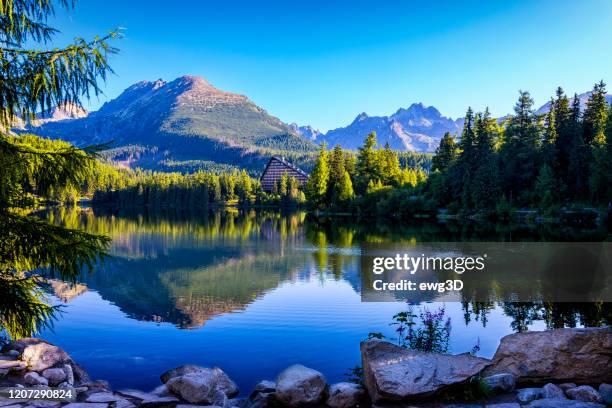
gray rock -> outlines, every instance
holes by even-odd
[[[517,403],[499,403],[497,404],[488,404],[484,407],[487,408],[521,408],[521,406]]]
[[[113,403],[114,407],[112,408],[135,408],[135,404],[130,401],[131,400],[126,399],[122,399]]]
[[[180,404],[175,406],[177,407],[175,408],[196,408],[200,407],[213,408],[222,408],[220,407],[209,405],[203,405],[185,404]]]
[[[62,404],[58,401],[38,400],[34,400],[29,402],[27,406],[29,407],[40,408],[59,408]]]
[[[212,404],[211,405],[217,406],[225,408],[231,408],[230,402],[225,393],[217,389],[216,389],[213,394]]]
[[[15,404],[19,404],[21,402],[26,402],[26,401],[21,399],[17,400],[4,400],[0,399],[0,407],[6,408],[15,406]]]
[[[171,408],[178,404],[179,400],[173,397],[168,396],[164,397],[158,397],[147,399],[142,400],[139,405],[140,408]]]
[[[216,388],[220,390],[229,398],[233,398],[239,394],[239,389],[235,382],[231,380],[224,371],[217,367],[213,367],[211,370],[217,381]]]
[[[42,389],[46,390],[50,389],[49,385],[41,384],[37,384],[39,385],[31,385],[30,388],[38,389]]]
[[[515,390],[515,378],[512,374],[506,373],[501,373],[497,374],[483,378],[483,382],[489,390],[497,394],[502,393],[509,393]]]
[[[263,408],[274,407],[278,405],[276,401],[275,394],[272,392],[258,392],[254,391],[247,400],[242,402],[239,406],[251,408]]]
[[[568,328],[540,332],[534,331],[513,334],[503,337],[493,359],[493,363],[485,372],[485,376],[505,372],[512,373],[517,379],[518,383],[572,382],[581,383],[593,383],[612,382],[612,353],[609,352],[612,347],[612,328]]]
[[[186,364],[188,365],[183,365],[172,369],[165,372],[160,376],[161,381],[165,384],[167,382],[172,378],[201,371],[206,368],[199,366]]]
[[[9,369],[5,369],[4,368],[0,369],[0,379],[1,379],[7,375],[9,371]]]
[[[111,392],[107,392],[101,391],[103,392],[96,392],[89,395],[85,400],[85,402],[96,403],[107,403],[116,402],[125,399],[120,396],[114,394]]]
[[[92,382],[89,376],[85,370],[80,366],[78,364],[72,363],[70,365],[73,371],[74,380],[74,384],[79,385]]]
[[[10,371],[20,371],[26,368],[26,363],[21,361],[0,361],[0,369]]]
[[[360,385],[347,382],[342,382],[331,385],[329,388],[329,395],[326,404],[333,408],[349,408],[357,406],[363,399],[365,395],[365,390]]]
[[[603,400],[600,394],[592,387],[587,385],[583,385],[567,390],[566,394],[569,398],[574,400],[586,402],[603,403]]]
[[[71,362],[71,360],[67,353],[58,347],[37,338],[38,341],[29,343],[23,350],[22,355],[22,360],[27,364],[28,368],[34,371],[42,371],[46,369],[51,368],[57,365]]]
[[[231,398],[239,394],[239,390],[236,384],[218,367],[209,368],[191,365],[184,365],[168,371],[161,376],[162,382],[164,382],[170,391],[180,396],[179,391],[174,390],[169,385],[170,381],[174,379],[186,376],[191,376],[185,381],[175,382],[174,389],[178,390],[184,383],[186,392],[192,387],[185,384],[194,384],[194,377],[201,377],[200,382],[206,383],[206,387],[210,396],[209,400],[217,389],[223,392],[227,397]]]
[[[51,368],[42,371],[42,376],[48,380],[50,385],[56,385],[66,380],[67,376],[63,368]]]
[[[5,355],[14,357],[18,358],[20,356],[20,352],[16,350],[9,350],[4,353]]]
[[[604,405],[595,403],[578,401],[566,399],[540,399],[532,402],[525,407],[528,408],[605,408]]]
[[[429,353],[408,350],[390,343],[378,340],[369,340],[361,343],[361,351],[365,385],[372,400],[376,404],[382,402],[405,401],[427,397],[455,385],[464,384],[490,364],[489,360],[473,356],[467,353],[459,355],[449,355]]]
[[[165,383],[169,391],[186,401],[193,404],[197,404],[212,405],[215,395],[217,381],[211,370],[207,371],[194,372],[171,378]]]
[[[162,384],[151,391],[151,394],[156,395],[154,396],[163,397],[171,395],[165,384]]]
[[[110,389],[109,383],[107,381],[101,380],[96,380],[96,381],[84,383],[80,386],[85,387],[90,390],[107,391]]]
[[[268,380],[263,380],[257,384],[254,389],[255,392],[263,392],[265,393],[270,392],[274,392],[276,389],[276,383],[272,381]]]
[[[203,405],[185,404],[180,404],[175,407],[177,408],[193,408],[198,407],[215,408],[221,408],[223,407],[218,407],[214,405]]]
[[[605,404],[610,405],[612,405],[612,385],[610,384],[603,383],[599,386],[598,390]]]
[[[24,377],[25,384],[33,386],[38,385],[48,385],[48,380],[37,373],[32,371],[25,374]]]
[[[69,403],[62,408],[108,408],[108,404],[106,403],[82,403],[77,402],[73,403]]]
[[[288,406],[293,407],[310,404],[315,404],[321,402],[323,398],[326,385],[325,377],[321,373],[317,371],[298,364],[290,366],[280,373],[276,382],[276,398],[282,403]]]
[[[542,397],[546,399],[565,399],[566,397],[562,389],[557,386],[557,385],[550,383],[545,385],[542,389]]]
[[[116,392],[123,397],[129,398],[133,400],[138,400],[137,404],[139,407],[154,408],[160,408],[173,407],[180,402],[179,400],[173,397],[169,396],[162,396],[156,395],[152,393],[144,392],[137,390],[122,390]],[[165,385],[163,389],[166,389]]]
[[[574,383],[561,383],[563,384],[558,384],[559,388],[561,388],[564,392],[568,390],[569,389],[577,387],[578,386]]]
[[[543,397],[543,390],[540,388],[525,388],[517,390],[516,396],[518,401],[522,404],[526,404],[530,402]]]
[[[73,385],[75,382],[74,370],[70,364],[65,364],[63,368],[64,371],[66,375],[66,382],[71,385]]]

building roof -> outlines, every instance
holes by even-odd
[[[268,162],[260,178],[265,174],[272,161],[275,160],[280,162],[287,167],[304,176],[306,177],[310,176],[306,172],[285,160],[284,157],[272,156]]]

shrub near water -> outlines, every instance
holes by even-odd
[[[445,316],[445,308],[441,307],[434,313],[425,308],[418,310],[418,315],[414,313],[412,307],[407,311],[399,313],[393,316],[392,326],[396,326],[397,340],[397,344],[402,347],[412,350],[435,353],[448,353],[451,330],[451,318]],[[384,339],[386,337],[381,333],[369,333],[368,338]],[[419,322],[415,321],[418,317]]]

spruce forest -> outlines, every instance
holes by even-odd
[[[612,197],[612,106],[606,103],[604,81],[596,83],[583,111],[578,97],[568,98],[562,88],[558,88],[546,115],[535,115],[529,92],[521,91],[512,115],[502,121],[492,118],[487,110],[475,113],[470,107],[467,111],[461,135],[445,134],[433,156],[428,174],[421,168],[400,168],[397,154],[386,147],[377,146],[375,133],[368,135],[356,158],[343,154],[337,145],[331,153],[322,147],[306,189],[307,202],[313,209],[354,212],[359,214],[402,218],[414,215],[446,213],[461,217],[507,219],[518,209],[532,210],[547,217],[572,208],[608,208]]]

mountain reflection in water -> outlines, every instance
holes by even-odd
[[[97,210],[64,208],[44,214],[53,222],[112,237],[110,256],[94,272],[80,277],[77,288],[70,288],[57,281],[50,282],[49,290],[67,305],[54,330],[41,335],[65,348],[96,378],[108,379],[114,386],[150,389],[159,384],[158,375],[170,367],[185,363],[221,366],[246,391],[260,379],[271,378],[290,363],[302,363],[322,371],[330,381],[340,381],[347,370],[359,363],[358,343],[370,332],[381,332],[393,338],[393,328],[389,326],[392,315],[408,307],[402,298],[390,298],[391,302],[362,302],[363,272],[361,254],[366,245],[390,244],[397,248],[412,248],[422,242],[503,241],[535,241],[558,240],[554,230],[507,229],[497,226],[482,231],[471,225],[464,227],[427,222],[412,225],[360,224],[344,219],[311,220],[304,212],[285,214],[269,211],[240,212],[233,210],[194,214],[112,214]],[[490,356],[502,336],[518,330],[610,323],[610,309],[607,303],[572,304],[510,303],[495,300],[477,301],[466,296],[459,302],[448,302],[446,308],[453,321],[452,352],[466,352],[480,341],[483,356]],[[495,288],[499,281],[493,280],[475,286],[479,290]],[[437,302],[427,307],[439,307],[441,298],[424,297],[419,302]],[[590,239],[606,239],[596,230]]]

